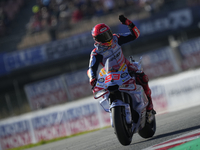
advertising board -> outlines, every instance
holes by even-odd
[[[20,51],[9,52],[9,53],[4,54],[3,58],[6,70],[8,71],[12,71],[18,69],[25,68],[23,67],[31,66],[37,64],[42,63],[47,60],[45,50],[42,46],[37,46],[39,47],[35,47],[28,49]]]
[[[154,85],[150,84],[150,87],[152,95],[151,95],[154,107],[154,109],[158,112],[163,112],[167,111],[168,107],[167,97],[166,95],[165,86],[161,85]]]
[[[1,147],[3,150],[10,149],[16,147],[18,147],[32,143],[32,141],[31,128],[28,120],[21,120],[19,121],[11,122],[3,124],[0,124],[0,143]]]
[[[179,49],[182,59],[181,63],[183,71],[184,70],[192,67],[196,67],[200,65],[200,38],[194,38],[196,39],[192,39],[188,41],[181,43],[178,48],[179,48]]]
[[[59,76],[52,78],[36,82],[37,83],[32,83],[25,86],[25,91],[31,107],[33,110],[47,107],[48,106],[55,104],[63,103],[67,101],[68,99],[68,94],[67,96],[65,85],[64,85],[62,76]]]
[[[200,72],[198,72],[194,70],[184,76],[178,75],[172,80],[165,84],[166,94],[168,98],[168,104],[171,110],[178,110],[178,109],[183,107],[184,106],[191,107],[189,106],[194,106],[200,103],[199,98],[200,82]]]
[[[89,54],[93,48],[93,46],[94,42],[90,32],[87,32],[72,36],[68,38],[49,43],[44,45],[44,47],[45,47],[48,60],[53,60],[65,58],[69,58],[78,55],[85,54]]]
[[[99,114],[97,107],[97,103],[95,102],[87,104],[86,104],[76,107],[70,108],[65,111],[66,121],[66,125],[67,131],[71,132],[69,134],[69,135],[78,133],[84,131],[92,130],[100,127],[100,122],[98,116],[98,112]]]
[[[63,137],[67,135],[67,132],[65,126],[65,118],[64,113],[63,111],[59,111],[57,112],[53,112],[46,114],[37,116],[32,118],[31,120],[33,127],[35,138],[37,142],[44,140],[48,140],[60,137]]]
[[[70,94],[70,98],[73,99],[77,99],[82,97],[87,96],[92,94],[91,87],[89,83],[89,79],[87,75],[87,70],[85,69],[82,70],[66,74],[65,75],[65,80],[68,90],[68,91]]]
[[[172,49],[169,47],[163,47],[163,48],[146,53],[141,54],[133,57],[138,58],[140,57],[138,56],[142,56],[142,67],[144,71],[148,76],[150,78],[155,78],[160,76],[170,74],[179,71],[180,68],[179,67],[176,61],[175,57],[172,52]],[[136,60],[138,60],[137,58]]]

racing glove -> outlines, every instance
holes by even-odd
[[[122,24],[127,25],[133,36],[134,35],[135,35],[135,39],[139,37],[140,33],[139,29],[135,26],[135,24],[128,19],[123,15],[119,15],[119,20],[120,20]]]
[[[130,26],[128,25],[134,24],[132,22],[123,15],[119,15],[119,20],[120,20],[122,24],[126,25]]]
[[[94,78],[90,80],[90,85],[93,86],[96,84],[97,79],[95,78]]]

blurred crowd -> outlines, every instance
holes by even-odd
[[[56,40],[56,33],[69,30],[75,26],[73,25],[83,20],[91,19],[96,18],[110,14],[114,12],[117,12],[121,10],[127,10],[127,9],[131,10],[131,13],[136,13],[142,11],[147,11],[152,14],[161,10],[162,10],[162,7],[168,4],[172,4],[168,7],[171,7],[174,2],[182,1],[187,2],[189,6],[193,5],[200,4],[200,0],[118,0],[60,0],[34,0],[36,5],[32,6],[32,15],[27,25],[27,29],[28,33],[33,33],[41,31],[47,30],[51,36],[52,40]],[[24,4],[25,0],[0,0],[0,36],[5,35],[9,26],[12,21],[16,16]]]
[[[193,6],[200,5],[200,0],[187,0],[187,2],[189,6]]]
[[[144,6],[150,6],[145,10],[150,11],[154,10],[158,8],[158,6],[162,4],[163,0],[122,0],[118,1],[112,0],[36,0],[36,5],[32,7],[32,10],[34,14],[31,18],[29,23],[27,26],[29,33],[32,33],[40,31],[45,29],[48,30],[53,40],[57,39],[56,38],[56,32],[58,31],[69,30],[75,24],[83,20],[95,18],[99,17],[121,10],[132,7],[134,12],[135,11],[139,10],[139,8],[144,8]]]
[[[16,16],[20,11],[20,10],[23,6],[24,4],[24,0],[0,0],[0,37],[6,35],[6,34],[8,31],[9,27],[12,22],[16,17]]]

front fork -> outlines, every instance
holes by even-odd
[[[112,117],[111,109],[115,107],[120,107],[118,106],[122,107],[121,106],[125,108],[125,112],[126,122],[127,124],[131,124],[132,122],[132,118],[130,106],[129,104],[123,102],[123,101],[116,99],[118,100],[113,101],[109,109],[110,111],[110,115],[111,119]],[[112,126],[114,125],[112,124],[111,124]]]
[[[126,103],[121,100],[117,99],[112,102],[109,108],[105,108],[105,105],[103,104],[106,100],[108,103],[108,97],[103,97],[105,98],[100,101],[100,105],[102,106],[105,111],[110,113],[110,116],[111,126],[114,127],[113,125],[112,116],[111,109],[115,107],[124,107],[125,109],[126,122],[127,124],[131,124],[132,122],[132,116],[131,112],[130,105]]]

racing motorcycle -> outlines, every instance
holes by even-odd
[[[147,113],[146,108],[148,104],[148,100],[141,85],[136,84],[136,79],[135,75],[129,73],[127,65],[125,63],[121,64],[118,64],[117,60],[112,58],[108,58],[106,62],[104,67],[99,72],[97,81],[95,85],[92,90],[95,99],[102,98],[99,102],[105,111],[110,113],[110,119],[111,125],[114,129],[114,133],[115,133],[119,141],[123,145],[128,145],[132,142],[132,138],[135,133],[138,133],[141,137],[146,138],[150,138],[155,134],[156,128],[156,123],[155,114],[151,113]],[[142,71],[141,63],[142,59],[141,56],[140,61],[136,62],[130,57],[133,64],[138,68],[139,72]]]

